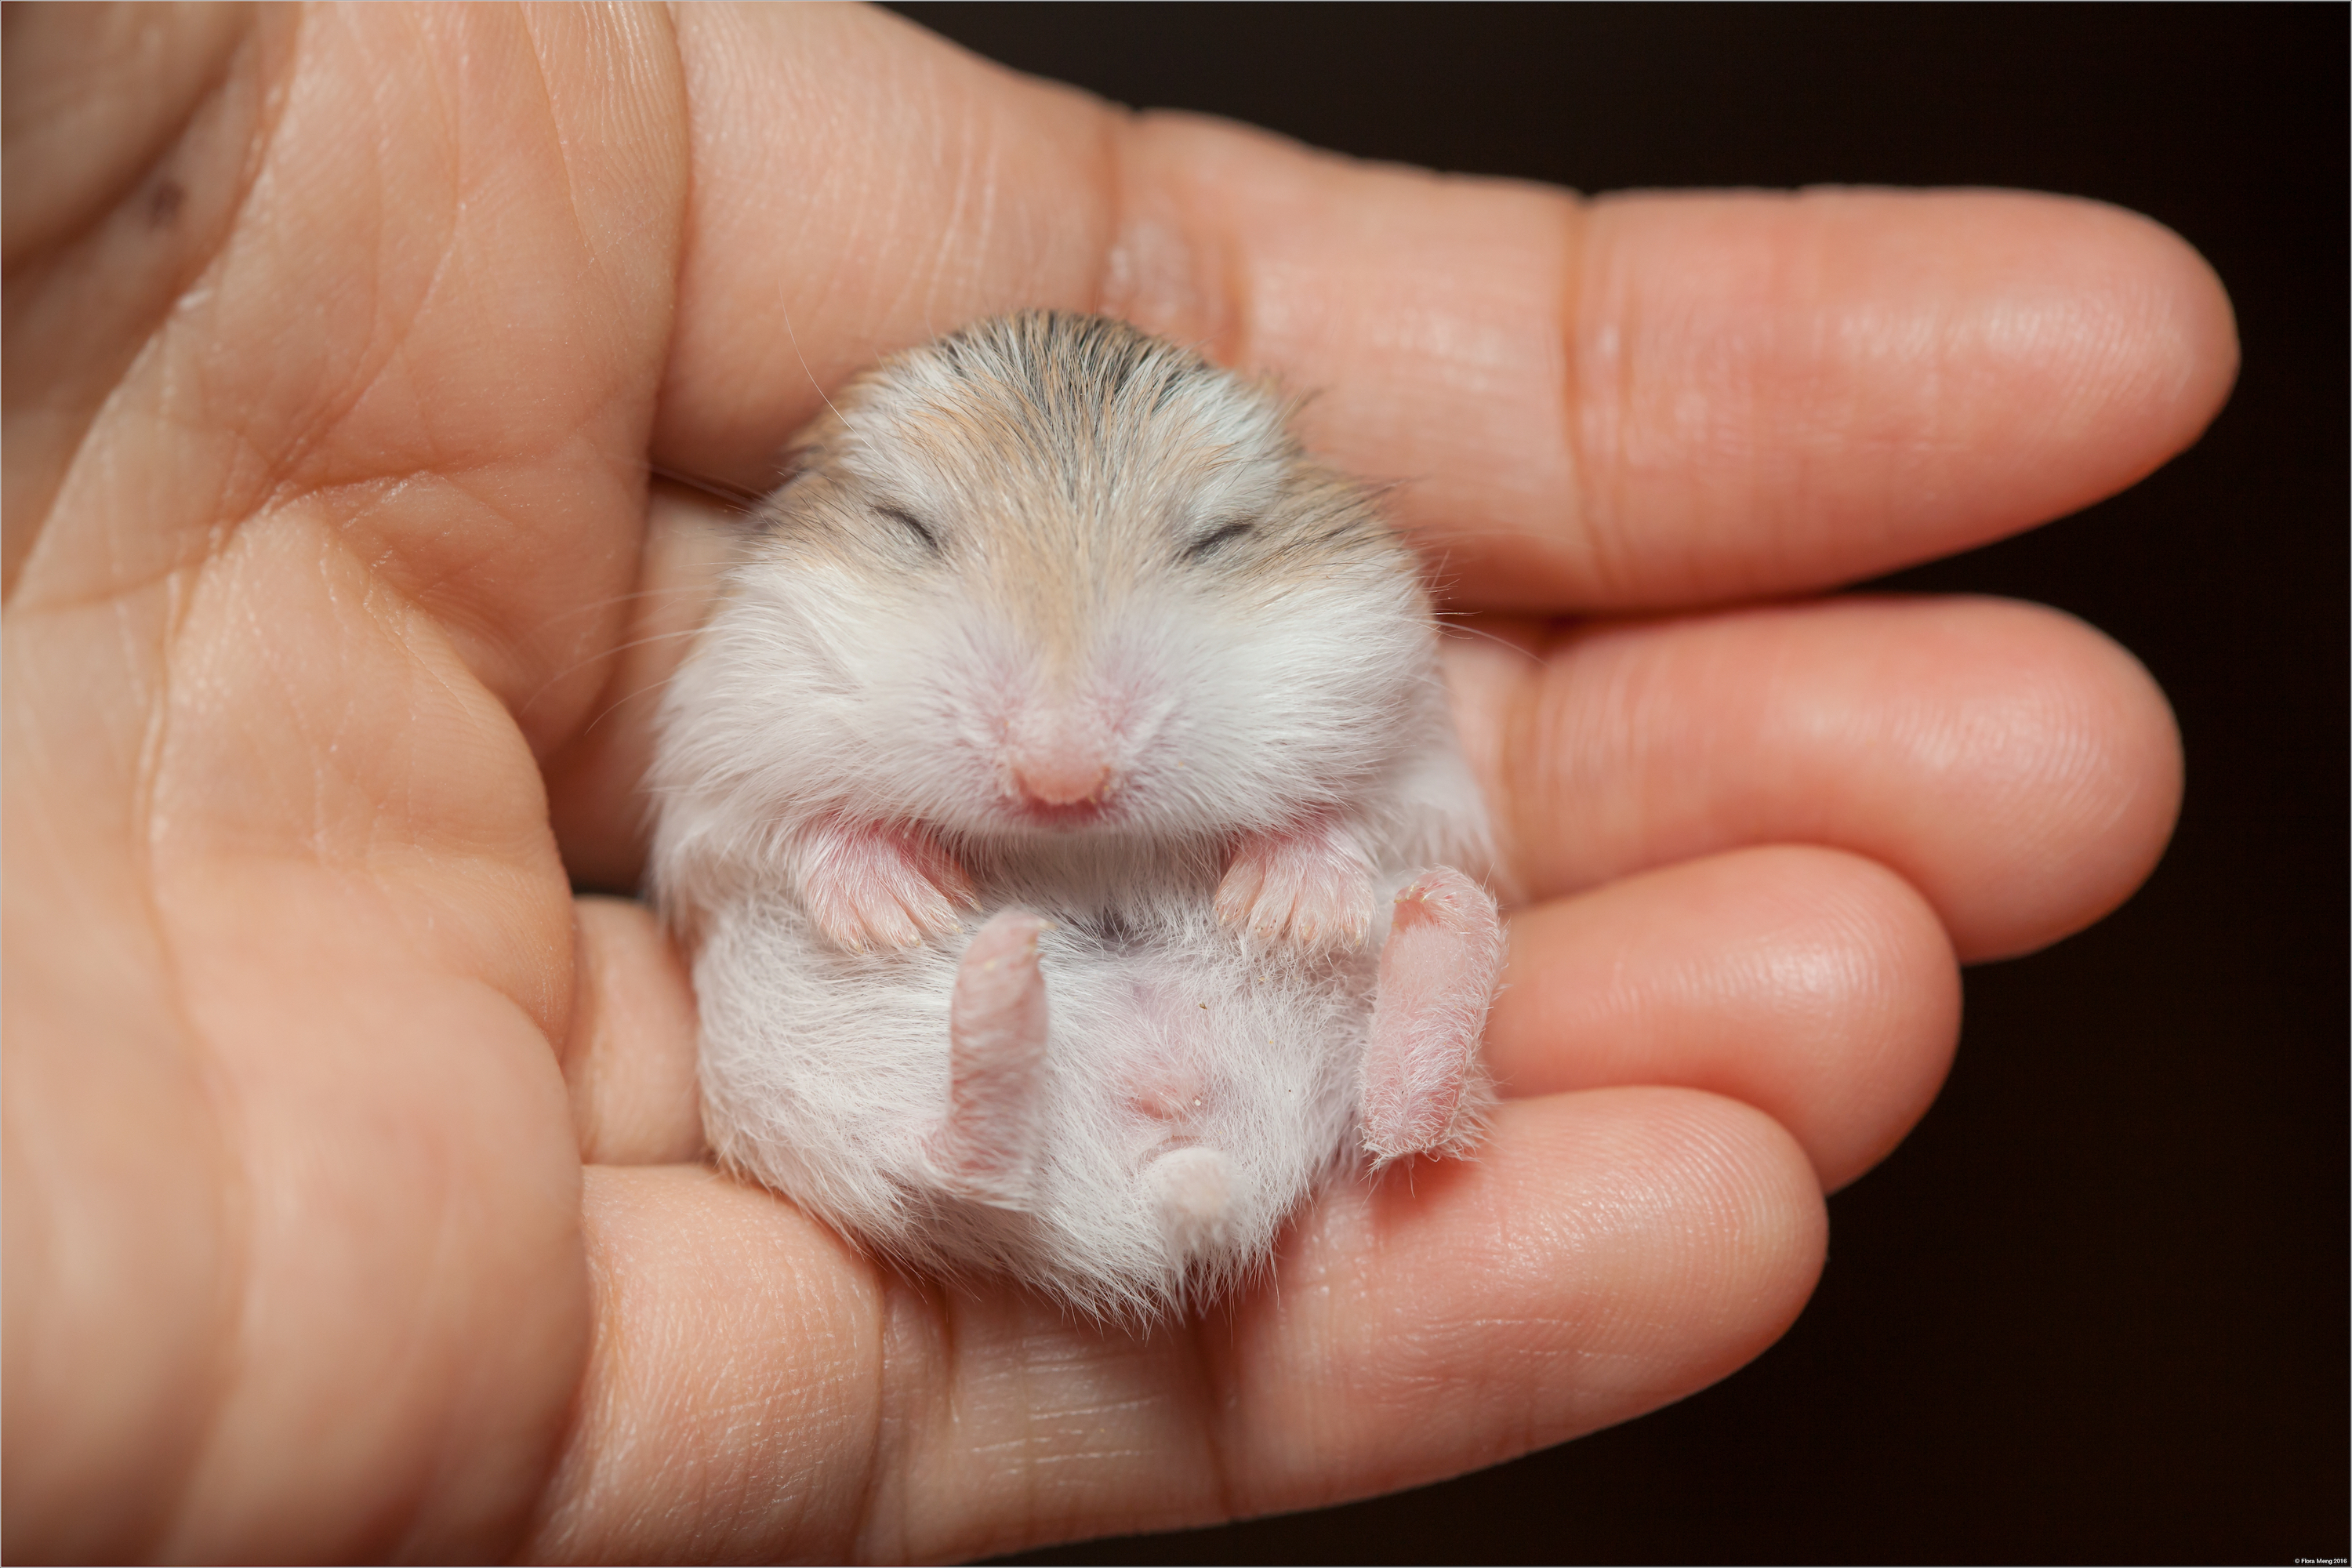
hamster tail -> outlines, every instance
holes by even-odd
[[[950,1006],[950,1087],[948,1115],[928,1142],[927,1154],[942,1185],[957,1194],[999,1208],[1025,1208],[1035,1173],[1041,1074],[1046,1049],[1048,1017],[1045,987],[1038,962],[1038,938],[1048,923],[1031,914],[1010,910],[995,916],[976,934],[960,963]]]

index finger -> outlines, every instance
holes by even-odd
[[[694,114],[695,188],[656,448],[662,462],[759,488],[784,438],[860,363],[991,311],[1040,304],[1108,311],[1315,395],[1301,418],[1311,446],[1366,479],[1403,481],[1392,509],[1463,603],[1494,606],[1648,608],[1817,588],[1963,549],[2075,509],[2135,480],[2193,439],[2227,394],[2237,358],[2229,303],[2201,259],[2168,230],[2101,205],[2016,194],[1837,192],[1580,199],[1559,190],[1352,163],[1247,130],[1179,115],[1130,116],[1067,89],[1013,77],[877,14],[691,11],[678,24]]]

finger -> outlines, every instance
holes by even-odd
[[[1337,1189],[1307,1219],[1284,1258],[1278,1290],[1251,1299],[1224,1339],[1211,1325],[1201,1337],[1211,1386],[1221,1401],[1216,1458],[1236,1515],[1313,1506],[1449,1476],[1612,1425],[1692,1394],[1753,1359],[1793,1322],[1819,1276],[1826,1237],[1825,1211],[1802,1152],[1771,1120],[1735,1102],[1680,1089],[1608,1089],[1502,1106],[1489,1145],[1472,1160],[1414,1167],[1408,1181]]]
[[[781,441],[821,406],[819,392],[873,358],[992,311],[1039,304],[1107,310],[1318,395],[1304,416],[1313,444],[1352,472],[1406,481],[1396,509],[1467,604],[1623,608],[1702,602],[1848,581],[1969,546],[2075,509],[2137,479],[2192,439],[2227,395],[2237,354],[2228,302],[2207,266],[2173,235],[2143,219],[2094,204],[2004,193],[1820,193],[1578,200],[1559,190],[1356,164],[1236,127],[1181,116],[1126,117],[1061,88],[1018,79],[871,12],[799,16],[688,9],[678,34],[695,111],[695,194],[657,442],[666,460],[754,486],[771,482]],[[825,178],[778,180],[777,149]]]
[[[1512,921],[1509,963],[1486,1029],[1486,1059],[1503,1092],[1513,1099],[1617,1085],[1666,1084],[1739,1099],[1773,1117],[1803,1146],[1825,1191],[1853,1181],[1893,1149],[1927,1110],[1946,1075],[1959,1030],[1960,990],[1953,952],[1937,915],[1908,884],[1875,862],[1835,851],[1790,845],[1730,852],[1650,872],[1518,911]]]
[[[666,932],[646,907],[625,900],[590,896],[576,900],[575,999],[561,1058],[583,1163],[654,1164],[694,1161],[704,1153],[697,1077],[695,1001],[688,971]]]
[[[622,892],[635,890],[640,882],[649,812],[646,784],[660,700],[672,673],[688,652],[740,533],[741,520],[709,500],[669,485],[656,485],[649,495],[644,549],[633,589],[621,599],[621,633],[602,666],[603,687],[587,708],[588,721],[544,763],[551,820],[574,885]],[[559,689],[563,670],[551,676],[548,690]]]
[[[2093,630],[2053,611],[1997,600],[1848,599],[1689,619],[1601,625],[1529,637],[1537,656],[1487,639],[1449,644],[1449,673],[1466,745],[1485,782],[1517,877],[1536,898],[1580,890],[1639,870],[1744,846],[1808,841],[1877,858],[1907,879],[1933,905],[1963,960],[2011,955],[2047,943],[2105,915],[2143,881],[2166,843],[2180,798],[2179,740],[2162,694],[2135,659]]]
[[[793,1208],[703,1173],[662,1169],[595,1173],[587,1226],[600,1284],[597,1347],[574,1431],[527,1554],[542,1558],[775,1557],[955,1560],[1048,1541],[1300,1508],[1445,1476],[1627,1418],[1721,1378],[1778,1337],[1805,1301],[1822,1258],[1823,1209],[1802,1153],[1770,1120],[1733,1101],[1679,1090],[1612,1090],[1506,1105],[1484,1156],[1328,1194],[1286,1245],[1276,1282],[1197,1325],[1148,1333],[1080,1326],[1021,1296],[922,1291],[874,1276]]]

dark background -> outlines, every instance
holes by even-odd
[[[2001,593],[2063,606],[2117,637],[2150,667],[2176,703],[2189,754],[2187,804],[2172,849],[2147,889],[2114,919],[2040,955],[1969,972],[1964,1046],[1943,1099],[1886,1164],[1833,1201],[1831,1261],[1811,1309],[1778,1347],[1718,1387],[1637,1422],[1439,1487],[1317,1513],[1040,1552],[1018,1561],[2282,1562],[2347,1552],[2347,14],[2342,6],[2186,8],[1000,7],[899,7],[982,54],[1129,103],[1221,112],[1351,153],[1582,188],[1869,183],[2023,186],[2094,196],[2153,215],[2201,248],[2233,295],[2245,352],[2237,394],[2200,446],[2128,493],[2038,532],[1890,580],[1897,588]]]

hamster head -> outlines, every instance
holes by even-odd
[[[1030,312],[990,320],[885,362],[850,386],[794,448],[794,475],[762,508],[760,531],[699,656],[709,700],[733,716],[718,767],[795,813],[838,809],[981,837],[1082,834],[1192,835],[1273,828],[1318,806],[1339,806],[1410,743],[1403,720],[1433,670],[1433,623],[1413,560],[1357,487],[1314,463],[1291,437],[1277,396],[1176,346],[1106,318]]]

